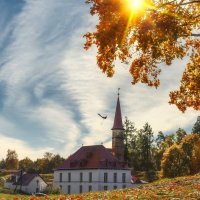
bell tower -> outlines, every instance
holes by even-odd
[[[119,159],[119,160],[123,162],[124,160],[124,129],[122,123],[121,109],[120,105],[119,94],[119,87],[118,92],[118,96],[116,108],[115,113],[115,115],[113,127],[111,130],[112,130],[112,150],[115,157]]]

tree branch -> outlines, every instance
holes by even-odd
[[[200,17],[200,15],[196,15],[198,16],[193,17],[193,19],[197,19],[196,18]]]
[[[191,36],[199,37],[200,36],[200,32],[199,34],[192,33]]]
[[[181,0],[179,3],[179,5],[183,3],[185,0]]]
[[[177,0],[172,0],[172,1],[165,3],[157,7],[159,9],[167,5],[169,5]]]
[[[186,5],[196,3],[200,3],[200,0],[195,0],[197,1],[193,0],[195,1],[184,2],[186,3],[182,3],[179,5]]]

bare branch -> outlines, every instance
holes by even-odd
[[[157,7],[158,9],[163,7],[167,5],[169,5],[177,0],[172,0],[172,1],[165,3]]]
[[[191,36],[199,37],[200,36],[200,32],[199,34],[192,33]]]
[[[197,1],[191,1],[179,4],[182,5],[186,5],[196,3],[200,3],[200,0],[195,0]]]
[[[181,0],[179,3],[179,5],[183,3],[185,0]]]

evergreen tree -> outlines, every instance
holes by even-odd
[[[135,135],[134,133],[131,137],[131,140],[129,142],[129,153],[128,155],[129,167],[131,167],[133,171],[140,170],[139,154],[138,147],[138,142],[137,142],[138,140],[137,131]]]
[[[155,141],[156,141],[157,146],[159,146],[165,139],[165,137],[162,131],[159,131],[157,137]]]
[[[147,171],[153,168],[153,164],[151,160],[152,156],[151,153],[153,145],[153,132],[151,127],[147,122],[141,130],[140,129],[138,136],[138,145],[140,153],[141,169]]]
[[[179,128],[176,132],[176,139],[175,139],[177,144],[180,144],[181,140],[187,135],[186,131],[183,129]]]
[[[0,162],[0,169],[5,169],[6,167],[6,163],[5,159],[2,159]]]
[[[156,145],[153,150],[153,153],[154,163],[156,170],[160,170],[161,161],[163,154],[165,150],[164,145],[163,145],[165,141],[166,137],[163,133],[162,131],[159,131],[156,140],[155,138]]]
[[[192,132],[195,133],[199,134],[200,136],[200,115],[199,117],[198,115],[197,120],[193,127]]]
[[[130,156],[131,148],[135,148],[135,146],[133,144],[134,140],[135,142],[134,136],[134,132],[135,134],[137,130],[136,129],[133,122],[132,122],[126,117],[125,116],[124,129],[125,129],[124,134],[124,136],[125,150],[124,155],[125,161],[129,163],[131,162]]]
[[[175,143],[176,143],[175,136],[173,133],[172,134],[168,134],[165,138],[165,140],[163,144],[164,148],[166,149],[170,147]]]

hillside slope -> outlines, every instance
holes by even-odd
[[[194,199],[195,200],[199,199],[200,200],[200,174],[193,176],[182,177],[171,179],[163,179],[159,181],[152,183],[140,186],[139,188],[120,190],[103,192],[93,193],[89,193],[81,195],[77,195],[71,196],[71,200],[83,199],[86,200],[98,200],[131,200],[138,199],[145,200],[150,199],[148,200],[154,199],[152,200],[159,199],[165,200],[172,199],[177,199],[175,200],[181,199],[190,200]]]
[[[200,174],[193,176],[180,177],[172,179],[163,179],[159,181],[152,183],[140,186],[141,187],[137,188],[102,192],[97,192],[87,193],[80,195],[64,195],[56,196],[52,195],[45,197],[22,196],[12,195],[8,195],[0,194],[0,200],[12,200],[10,199],[19,200],[38,200],[42,199],[67,200],[133,200],[137,199],[146,200],[154,200],[158,199],[167,200],[172,199],[176,200],[180,199],[191,200],[200,200]]]

